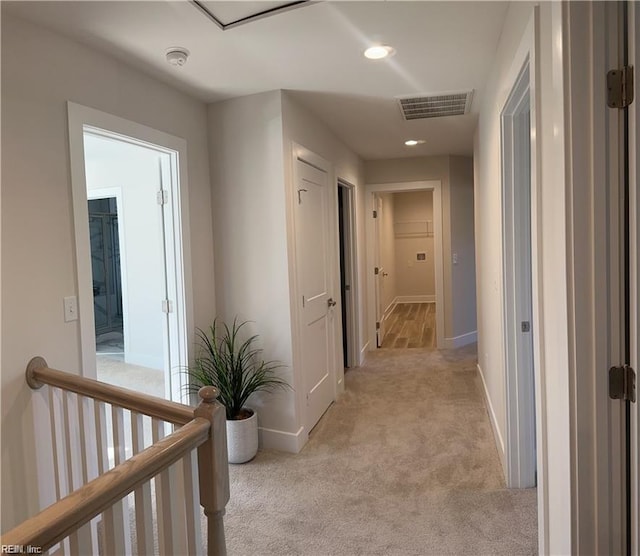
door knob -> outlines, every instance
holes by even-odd
[[[330,308],[336,305],[338,303],[331,298],[329,298],[327,302],[329,308]]]
[[[383,271],[382,274],[383,278],[384,277],[388,276],[388,273]]]

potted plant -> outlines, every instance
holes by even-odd
[[[249,461],[256,455],[258,448],[258,425],[256,412],[245,405],[250,396],[257,392],[290,387],[287,383],[275,374],[275,370],[283,366],[273,361],[264,362],[260,357],[262,350],[253,346],[259,335],[253,335],[243,341],[241,331],[248,321],[238,324],[235,318],[231,327],[215,319],[207,332],[198,328],[197,333],[199,339],[198,352],[193,364],[187,370],[190,392],[196,392],[203,386],[215,386],[220,392],[218,400],[226,408],[228,459],[230,463],[243,463]]]

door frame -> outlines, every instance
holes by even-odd
[[[531,264],[531,298],[532,312],[531,331],[533,335],[533,365],[535,410],[538,535],[538,546],[541,554],[548,552],[550,542],[549,501],[558,495],[549,493],[549,470],[557,470],[551,466],[556,462],[550,462],[552,454],[548,447],[551,442],[547,425],[547,415],[549,400],[547,393],[545,366],[545,317],[543,291],[545,272],[543,264],[543,213],[544,203],[541,176],[541,130],[542,112],[540,108],[541,90],[542,85],[539,79],[540,23],[540,9],[536,5],[531,11],[531,15],[507,73],[506,82],[510,85],[505,88],[501,109],[502,113],[525,67],[529,68],[530,146]],[[506,431],[518,429],[508,423],[518,423],[517,396],[509,396],[507,388],[509,378],[506,357],[502,362],[504,377],[504,406]],[[508,469],[514,442],[509,443],[509,433],[505,442],[494,424],[495,416],[491,417],[497,444],[503,446],[504,454],[503,464],[506,480],[510,480]],[[497,300],[501,305],[500,312],[503,316],[502,329],[502,356],[506,355],[504,292]],[[500,272],[500,291],[505,292],[504,272]],[[563,507],[557,511],[562,514]],[[559,450],[556,442],[555,451]]]
[[[357,233],[356,227],[355,186],[339,176],[337,182],[337,187],[342,187],[346,195],[342,198],[348,202],[344,212],[347,217],[344,221],[346,234],[345,241],[346,246],[345,253],[345,263],[348,267],[350,292],[349,299],[346,307],[347,315],[347,328],[346,335],[348,344],[347,349],[347,362],[350,368],[358,366],[359,362],[358,343],[359,331],[358,320],[358,297],[359,293],[358,282],[359,278],[357,260],[358,260]],[[341,298],[337,301],[341,304]],[[338,241],[340,237],[338,232]]]
[[[386,308],[382,304],[382,299],[384,296],[384,279],[387,274],[381,261],[381,222],[385,215],[384,200],[379,193],[373,193],[373,210],[376,215],[373,221],[373,251],[374,257],[373,264],[374,268],[373,279],[373,284],[375,304],[375,311],[373,315],[375,322],[375,341],[374,345],[378,348],[382,346],[386,330],[385,316],[390,315],[395,307],[395,298]]]
[[[375,245],[375,225],[373,214],[376,193],[395,193],[417,191],[433,191],[433,213],[435,257],[436,319],[436,335],[437,349],[445,348],[444,335],[444,285],[443,262],[443,235],[441,185],[441,180],[424,180],[420,181],[365,184],[366,244],[366,268],[370,278],[373,278],[376,262]],[[367,313],[368,317],[367,332],[369,350],[375,349],[376,343],[376,301],[374,280],[370,279],[367,283]]]
[[[537,325],[533,320],[533,293],[532,244],[533,240],[532,195],[536,175],[531,130],[535,128],[535,108],[531,101],[532,94],[530,61],[527,56],[501,112],[502,209],[503,289],[502,309],[503,319],[503,340],[505,368],[506,429],[505,444],[506,481],[509,488],[527,488],[536,486],[536,459],[535,386],[536,362],[534,356],[532,336]],[[529,219],[529,237],[524,239],[520,231],[520,224],[526,215]],[[523,319],[531,323],[529,332],[521,331],[520,326]],[[529,114],[528,125],[524,123],[525,114]],[[525,195],[521,184],[525,184],[528,190]],[[528,166],[522,163],[528,157]],[[523,238],[528,244],[523,246]]]
[[[169,331],[171,349],[169,369],[165,369],[165,387],[170,398],[175,401],[188,401],[185,373],[175,371],[188,365],[188,346],[192,344],[194,328],[188,200],[187,145],[185,140],[126,119],[71,102],[67,103],[71,177],[76,254],[81,358],[81,371],[84,377],[96,378],[95,351],[95,325],[93,319],[90,252],[84,146],[84,132],[89,131],[155,150],[170,156],[170,167],[162,169],[162,179],[170,178],[171,233],[166,239],[173,247],[167,254],[166,264],[171,266],[167,282],[175,296],[173,312],[168,314],[174,319]]]
[[[630,200],[630,248],[631,258],[630,262],[631,318],[631,365],[636,371],[637,377],[640,372],[640,256],[640,227],[637,220],[640,215],[640,135],[640,99],[638,81],[640,77],[640,7],[637,2],[628,2],[629,50],[629,64],[636,68],[636,98],[629,108]],[[632,455],[631,466],[632,471],[631,482],[632,501],[631,522],[633,526],[631,542],[631,553],[637,555],[640,549],[640,403],[638,400],[631,416],[631,451]]]
[[[624,453],[625,449],[623,429],[625,402],[609,399],[608,369],[624,362],[623,284],[622,255],[624,248],[622,235],[621,170],[622,134],[620,112],[607,106],[606,83],[607,71],[622,67],[620,2],[563,3],[566,94],[565,99],[567,148],[565,152],[567,213],[567,242],[569,353],[571,457],[572,552],[626,554],[625,525],[625,494],[631,485],[625,485]],[[638,240],[637,222],[632,211],[631,244]],[[637,283],[637,259],[630,264],[632,285]],[[637,311],[631,315],[632,331],[637,332]],[[630,205],[638,208],[638,199],[632,196]],[[637,357],[637,345],[631,349],[631,357]],[[637,110],[638,97],[637,92],[633,104]]]

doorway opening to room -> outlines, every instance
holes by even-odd
[[[118,356],[124,353],[124,327],[122,295],[122,279],[120,249],[120,239],[118,223],[118,213],[122,211],[122,204],[116,196],[103,196],[88,190],[89,229],[91,248],[91,262],[93,287],[94,319],[97,355]]]
[[[442,230],[440,182],[436,181],[368,185],[371,218],[368,233],[370,247],[367,254],[368,266],[372,271],[374,280],[369,292],[369,312],[370,316],[369,345],[381,348],[443,347],[444,319],[444,284],[442,254]]]
[[[435,348],[436,333],[435,257],[433,215],[433,190],[407,192],[381,193],[376,195],[376,243],[378,247],[378,286],[377,290],[380,324],[377,328],[377,348]]]
[[[341,310],[343,356],[344,370],[359,365],[357,345],[357,264],[356,246],[354,186],[339,178],[337,187],[338,195],[338,219],[340,276]]]
[[[97,378],[104,381],[162,397],[170,397],[171,367],[170,329],[168,300],[173,298],[169,293],[168,275],[174,271],[167,267],[167,250],[173,250],[173,239],[166,234],[170,216],[167,202],[170,170],[169,154],[135,143],[100,130],[85,129],[83,137],[89,219]]]
[[[179,148],[171,147],[172,137],[97,111],[69,103],[69,117],[78,273],[78,286],[83,369],[85,376],[159,397],[180,401],[186,397],[184,369],[187,364],[187,308],[184,269],[183,220],[180,184]]]
[[[532,250],[532,223],[531,106],[529,61],[527,61],[518,77],[502,112],[502,185],[503,227],[504,335],[506,378],[507,426],[506,453],[507,481],[509,487],[516,488],[534,487],[537,483],[534,353]]]

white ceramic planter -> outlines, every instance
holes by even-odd
[[[256,454],[258,450],[258,430],[257,413],[253,410],[252,416],[246,419],[240,420],[226,420],[228,459],[229,463],[244,463],[252,459]]]

